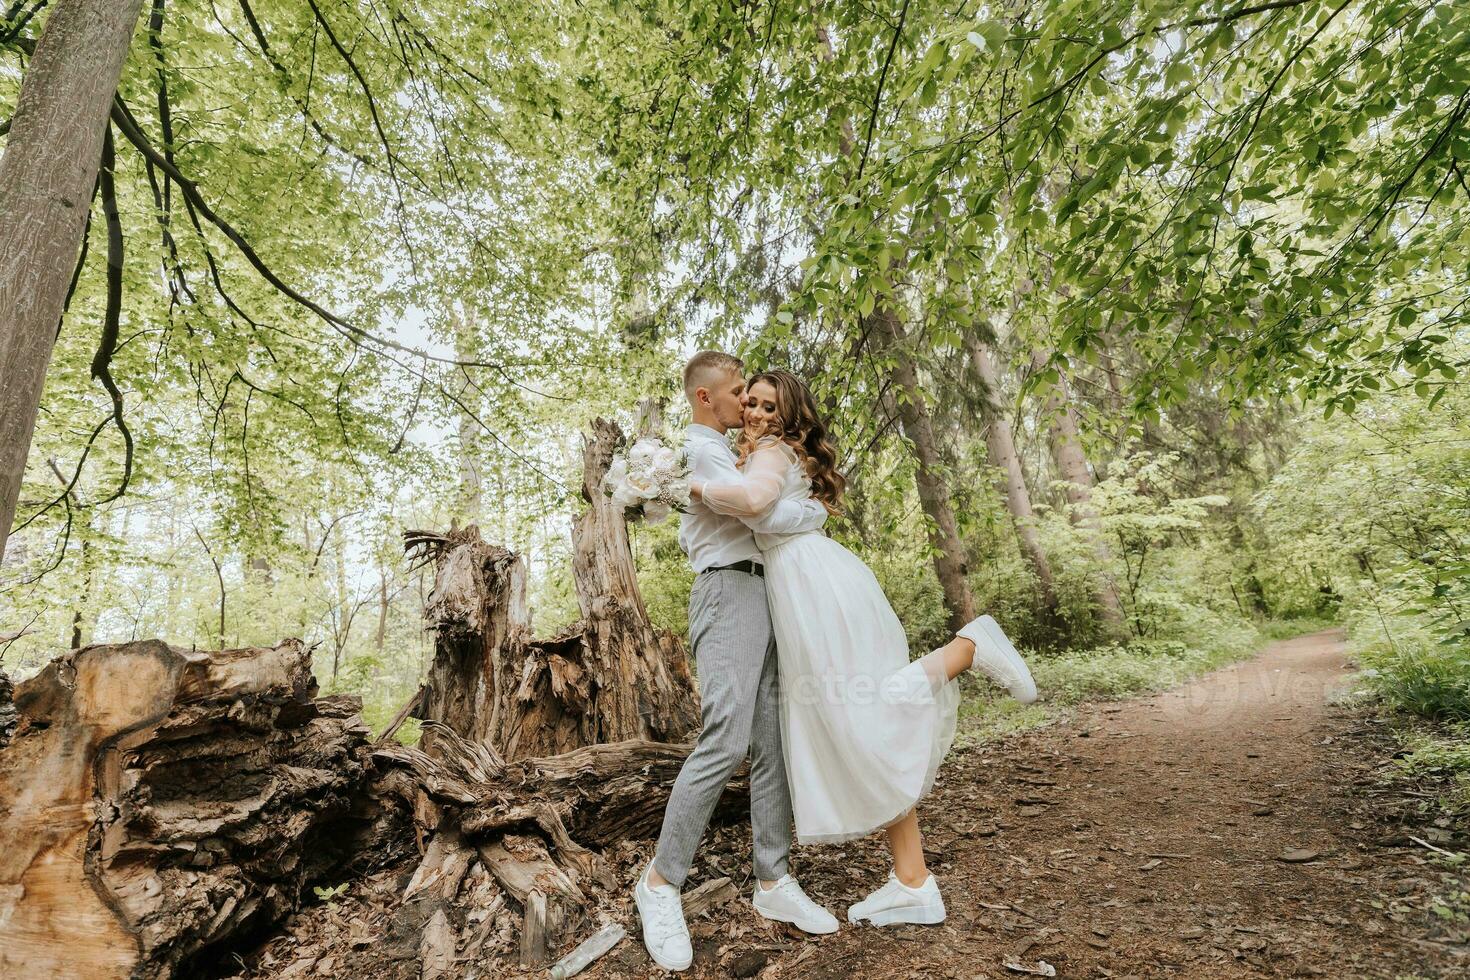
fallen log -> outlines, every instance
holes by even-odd
[[[295,909],[303,889],[352,858],[362,867],[403,854],[404,824],[374,836],[368,782],[371,748],[355,697],[316,698],[308,649],[290,639],[275,647],[208,652],[185,650],[156,641],[86,647],[59,657],[13,692],[17,726],[0,760],[0,976],[152,978],[187,974]]]
[[[491,747],[462,738],[438,722],[425,722],[424,739],[432,743],[433,751],[388,742],[374,750],[373,759],[383,772],[383,791],[397,794],[433,837],[404,897],[406,902],[434,883],[453,881],[476,858],[511,902],[503,914],[521,917],[513,926],[519,936],[522,965],[544,965],[556,948],[580,933],[590,910],[626,886],[601,852],[625,842],[657,836],[672,783],[693,745],[634,740],[590,746],[561,755],[506,762]],[[743,819],[748,809],[748,768],[742,764],[724,793],[712,818],[717,824]],[[464,910],[451,914],[451,920],[464,920]],[[412,917],[430,922],[433,912]],[[440,893],[452,899],[452,887]]]

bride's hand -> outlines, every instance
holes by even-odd
[[[699,480],[691,480],[689,484],[690,492],[690,496],[692,500],[702,500],[702,497],[705,481]]]

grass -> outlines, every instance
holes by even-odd
[[[1050,655],[1026,655],[1043,700],[1025,707],[985,686],[976,694],[968,694],[961,706],[957,744],[975,744],[1047,724],[1066,716],[1067,707],[1084,701],[1115,700],[1170,688],[1217,668],[1253,656],[1269,642],[1317,632],[1334,625],[1329,620],[1295,619],[1257,623],[1219,632],[1208,641],[1192,644],[1179,640],[1142,640]]]
[[[1395,774],[1399,779],[1435,789],[1437,808],[1458,821],[1470,816],[1470,724],[1463,723],[1441,726],[1419,722],[1397,732],[1401,754],[1394,761]]]
[[[1364,668],[1364,678],[1391,706],[1431,719],[1449,722],[1470,722],[1470,649],[1438,643],[1427,637],[1411,635],[1395,643],[1380,642],[1357,647],[1353,653]]]

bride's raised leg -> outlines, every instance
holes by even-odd
[[[932,681],[947,682],[973,667],[1007,689],[1012,696],[1023,703],[1033,703],[1037,697],[1035,683],[1028,666],[992,617],[986,615],[971,621],[946,645],[921,658],[921,662],[934,661],[934,665],[925,665],[925,671]],[[943,681],[938,664],[943,664]],[[985,649],[981,650],[976,643],[984,643]]]
[[[971,667],[977,647],[971,640],[956,636],[947,644],[929,656],[937,655],[942,662],[946,680],[951,680]]]

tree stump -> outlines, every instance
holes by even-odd
[[[613,454],[625,441],[617,425],[599,418],[584,446],[583,495],[589,506],[573,523],[573,573],[583,619],[550,639],[533,639],[526,599],[524,562],[507,548],[485,543],[474,525],[442,535],[417,530],[405,533],[406,549],[435,565],[435,583],[424,613],[436,635],[435,656],[414,716],[444,725],[458,735],[493,747],[500,757],[511,760],[560,754],[593,744],[631,740],[676,741],[688,738],[700,722],[699,700],[681,639],[651,624],[639,590],[624,516],[600,489]],[[432,739],[424,747],[435,752]]]
[[[355,832],[367,822],[353,811],[365,798],[371,751],[355,697],[316,698],[308,649],[290,639],[275,647],[197,653],[153,641],[84,647],[58,658],[14,691],[15,729],[0,761],[0,976],[109,978],[184,976],[241,937],[270,926],[295,907],[304,885],[331,871],[365,843]]]
[[[614,696],[600,696],[592,707],[597,717],[596,741],[646,740],[669,741],[685,737],[700,723],[699,702],[691,677],[686,650],[679,637],[652,626],[639,589],[624,515],[601,487],[614,453],[626,443],[618,425],[600,418],[593,422],[591,436],[584,444],[583,495],[589,506],[573,523],[573,572],[582,613],[585,662],[600,690],[619,692]]]

